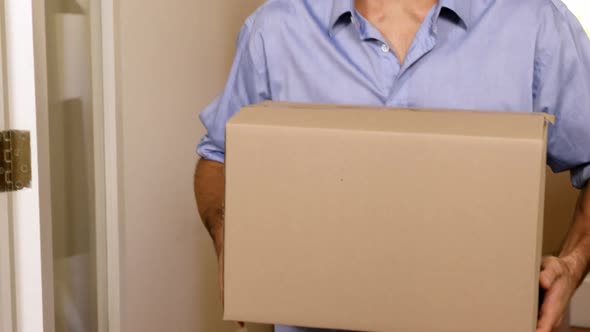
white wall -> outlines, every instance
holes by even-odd
[[[160,332],[164,331],[185,332],[236,331],[234,324],[221,322],[221,308],[218,293],[215,257],[211,243],[198,217],[193,195],[192,178],[196,160],[195,147],[203,131],[197,117],[201,109],[218,94],[225,81],[233,55],[238,30],[244,19],[262,1],[258,0],[120,0],[115,2],[117,39],[119,127],[121,153],[122,201],[122,332]],[[270,331],[267,327],[249,331]]]
[[[578,17],[580,21],[590,35],[590,3],[585,0],[562,0],[574,14]]]

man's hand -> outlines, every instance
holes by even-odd
[[[564,319],[564,315],[568,305],[577,287],[577,281],[571,265],[566,259],[554,257],[543,258],[540,280],[541,287],[546,291],[544,301],[541,308],[540,317],[537,328],[537,332],[550,332],[560,327]]]
[[[224,295],[224,209],[225,186],[224,165],[218,162],[201,159],[197,165],[194,178],[194,186],[195,196],[200,216],[212,239],[218,260],[219,282],[221,300],[223,303]],[[237,322],[239,327],[244,327],[244,322]]]
[[[550,332],[561,325],[568,305],[576,290],[580,285],[590,270],[590,192],[587,185],[582,191],[578,202],[572,227],[568,235],[564,246],[559,257],[545,257],[542,262],[542,270],[540,276],[540,286],[546,290],[545,298],[540,311],[540,317],[537,327],[537,332]]]
[[[212,237],[215,250],[217,256],[218,264],[218,278],[220,290],[220,295],[222,303],[224,298],[224,250],[223,252],[224,243],[223,238],[224,240],[223,234],[224,230],[223,225],[215,231],[209,233]]]

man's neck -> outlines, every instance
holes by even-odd
[[[378,29],[393,49],[400,63],[403,63],[414,38],[421,25],[431,9],[439,0],[356,0],[355,5],[360,14],[364,16],[374,27]]]
[[[365,17],[380,17],[389,16],[393,13],[402,11],[411,15],[424,16],[432,7],[432,6],[438,2],[437,0],[355,0],[355,6]]]

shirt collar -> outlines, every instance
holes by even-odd
[[[343,23],[346,24],[351,22],[352,14],[354,10],[354,0],[333,0],[332,10],[329,25],[330,23],[330,32],[332,35],[335,31],[336,27]]]
[[[463,23],[468,30],[473,23],[472,2],[474,0],[440,0],[439,4],[441,8],[445,8],[451,11],[458,16],[458,17]]]
[[[354,10],[354,0],[333,0],[331,15],[329,25],[330,23],[330,33],[333,34],[336,27],[343,23],[346,24],[351,22],[350,19]],[[473,0],[439,0],[439,5],[441,9],[444,8],[450,10],[458,16],[467,29],[473,24],[472,3]]]

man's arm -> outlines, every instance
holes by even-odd
[[[540,280],[541,286],[547,291],[544,303],[541,310],[541,319],[538,325],[538,331],[549,332],[558,327],[563,319],[563,314],[566,309],[571,298],[590,270],[590,186],[588,183],[582,191],[576,207],[574,222],[559,257],[544,257]]]
[[[194,177],[194,191],[199,213],[204,224],[213,240],[218,259],[219,269],[219,283],[221,291],[221,297],[223,302],[223,293],[224,260],[223,256],[224,234],[224,210],[225,188],[225,168],[224,164],[214,161],[204,159],[200,159],[197,164]],[[238,327],[242,328],[246,325],[242,322],[236,322]]]
[[[590,177],[590,151],[588,147],[590,143],[590,87],[590,41],[581,24],[562,2],[556,1],[547,1],[538,13],[539,23],[535,45],[535,56],[533,82],[533,111],[538,112],[545,112],[556,116],[556,122],[551,128],[548,140],[547,162],[554,172],[571,171],[573,185],[583,190],[575,212],[574,220],[562,251],[558,257],[547,257],[543,259],[540,285],[546,290],[545,297],[540,313],[537,332],[551,332],[564,316],[568,303],[588,270],[590,258],[590,191],[587,182]]]
[[[575,214],[575,219],[564,246],[561,252],[560,257],[568,261],[577,282],[576,287],[580,285],[590,270],[590,185],[587,184],[580,194]]]
[[[194,179],[194,191],[199,213],[203,222],[214,242],[216,253],[220,258],[223,250],[224,205],[225,185],[224,164],[217,162],[204,159],[200,159],[197,164]]]

